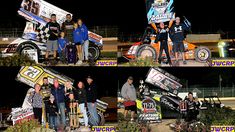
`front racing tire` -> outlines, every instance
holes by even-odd
[[[143,59],[148,58],[152,58],[154,61],[157,60],[157,53],[155,49],[155,48],[148,44],[142,44],[144,45],[140,45],[137,50],[136,55],[135,53],[136,58],[140,58]]]
[[[195,49],[195,60],[198,62],[204,63],[208,61],[209,61],[209,60],[211,57],[211,52],[209,48],[205,47],[199,47]]]

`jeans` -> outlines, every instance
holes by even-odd
[[[63,63],[67,62],[66,61],[66,56],[65,51],[61,51],[59,54],[60,61]]]
[[[51,129],[57,129],[57,122],[58,124],[57,116],[49,116],[49,125]]]
[[[87,40],[83,43],[82,48],[83,53],[83,57],[82,61],[83,59],[88,60],[88,53],[89,55],[88,51],[89,45],[89,40]]]
[[[62,123],[65,127],[66,125],[65,112],[65,103],[59,103],[58,107],[60,112],[60,117],[62,121]]]
[[[96,103],[95,102],[93,107],[92,104],[94,103],[87,103],[88,109],[90,116],[90,122],[91,122],[93,126],[98,126],[99,124],[99,118],[96,107]]]
[[[84,118],[85,126],[88,126],[88,121],[87,112],[85,107],[85,103],[81,103],[83,104],[79,104],[79,108],[82,113]]]

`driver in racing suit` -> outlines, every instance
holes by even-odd
[[[188,93],[188,98],[186,100],[187,108],[187,112],[185,121],[190,122],[194,120],[197,120],[197,116],[199,113],[198,108],[199,110],[200,103],[193,97],[193,93],[191,92]]]

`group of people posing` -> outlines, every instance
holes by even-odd
[[[43,78],[43,84],[41,85],[37,83],[34,87],[35,91],[29,96],[28,100],[32,105],[35,118],[42,124],[42,119],[45,122],[49,123],[50,128],[57,130],[60,125],[64,129],[69,125],[73,130],[79,127],[80,122],[79,118],[79,114],[83,115],[84,122],[85,128],[88,128],[88,121],[87,108],[89,113],[89,122],[95,126],[99,125],[99,119],[96,107],[96,103],[97,95],[96,87],[91,76],[87,76],[86,81],[87,81],[86,85],[81,81],[78,82],[76,88],[73,87],[71,82],[68,81],[63,85],[60,84],[58,79],[54,77],[53,85],[49,84],[47,77]],[[69,118],[69,123],[66,123],[66,117]]]
[[[49,53],[53,51],[53,56],[57,63],[57,52],[59,55],[59,57],[62,62],[65,62],[66,57],[66,45],[70,43],[74,43],[76,46],[77,55],[76,55],[78,59],[77,64],[81,64],[88,61],[88,51],[89,43],[88,34],[88,30],[84,23],[83,23],[82,19],[77,19],[77,21],[76,22],[72,21],[72,17],[71,14],[67,14],[66,17],[66,21],[60,27],[60,25],[56,20],[56,15],[52,13],[51,17],[51,21],[46,24],[46,26],[49,30],[50,35],[47,41],[47,51],[45,57],[45,62],[48,63]]]
[[[169,36],[173,43],[173,50],[175,57],[176,61],[174,62],[178,63],[179,59],[178,58],[179,54],[181,54],[183,59],[183,64],[187,64],[184,53],[185,51],[184,42],[183,42],[185,39],[185,32],[190,30],[190,27],[188,27],[180,21],[180,17],[176,17],[175,22],[175,24],[173,24],[174,20],[172,19],[169,23],[169,25],[165,25],[162,21],[159,25],[159,28],[157,27],[155,23],[151,23],[151,25],[155,31],[158,37],[158,39],[157,39],[160,43],[160,51],[158,59],[158,61],[161,65],[162,58],[162,54],[164,49],[167,59],[167,64],[168,62],[171,66],[172,64],[172,63],[169,52],[168,45],[168,36]]]

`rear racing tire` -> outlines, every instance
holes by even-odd
[[[195,59],[198,63],[199,62],[203,63],[208,62],[211,57],[211,52],[209,48],[205,47],[199,47],[195,49]]]
[[[98,46],[93,43],[90,42],[88,50],[89,55],[89,59],[93,60],[95,60],[93,61],[98,60],[99,56],[100,58],[101,52]]]
[[[101,126],[105,125],[105,119],[103,113],[98,110],[97,109],[98,118],[99,116],[99,121],[98,125]],[[88,121],[89,125],[93,126],[95,125],[91,123],[93,122],[89,121],[91,120],[91,116],[89,112],[88,113]]]
[[[137,50],[136,55],[135,53],[136,58],[140,58],[145,59],[147,57],[152,58],[152,60],[156,61],[157,59],[157,53],[155,49],[155,48],[148,44],[142,44],[144,45],[140,45]]]

